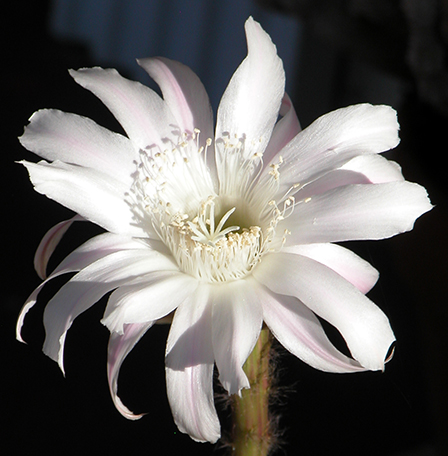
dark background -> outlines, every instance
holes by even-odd
[[[436,207],[416,223],[415,231],[381,242],[350,243],[350,247],[378,268],[382,276],[370,296],[388,315],[397,338],[395,355],[383,374],[332,375],[315,371],[279,348],[279,384],[284,393],[278,408],[284,443],[278,454],[431,456],[448,454],[447,308],[445,295],[447,240],[446,171],[448,94],[446,53],[448,8],[446,1],[367,1],[285,1],[260,1],[256,7],[295,17],[303,28],[292,97],[303,126],[331,109],[358,102],[387,103],[399,110],[402,144],[388,156],[400,162],[406,179],[425,185]],[[84,114],[113,129],[119,128],[113,118],[95,97],[75,84],[68,75],[66,69],[96,65],[87,46],[79,42],[58,40],[48,32],[49,1],[12,2],[2,16],[2,180],[3,210],[2,298],[0,321],[2,355],[0,405],[3,424],[0,428],[0,454],[25,455],[38,453],[71,455],[126,454],[224,454],[220,445],[198,444],[176,430],[165,394],[163,354],[168,327],[153,327],[128,357],[120,377],[120,396],[132,411],[149,413],[137,423],[125,420],[115,409],[108,393],[106,374],[106,352],[108,332],[99,322],[105,305],[104,300],[78,318],[67,336],[65,359],[67,377],[63,377],[56,364],[39,351],[43,342],[42,311],[46,301],[62,282],[47,287],[26,321],[24,336],[29,346],[15,341],[15,321],[22,304],[39,281],[32,265],[34,251],[46,230],[72,214],[68,211],[33,191],[24,168],[14,161],[35,158],[20,146],[17,139],[32,112],[44,106]],[[73,229],[64,241],[52,265],[98,229],[84,226]],[[227,24],[241,32],[244,23]]]

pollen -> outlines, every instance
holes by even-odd
[[[171,252],[181,271],[205,282],[216,283],[237,280],[249,274],[266,253],[282,247],[289,233],[284,228],[279,231],[277,226],[293,212],[295,204],[294,197],[285,195],[278,203],[275,199],[254,198],[250,195],[262,167],[262,154],[252,147],[246,149],[245,138],[227,134],[215,142],[219,186],[213,181],[207,167],[207,154],[213,141],[209,138],[201,141],[199,129],[194,129],[192,133],[178,131],[177,140],[167,141],[167,148],[163,150],[148,147],[141,151],[141,162],[135,175],[134,191],[136,214],[140,220],[150,224],[148,228],[160,238]],[[279,163],[271,165],[271,172],[279,179],[278,169],[282,162],[281,157]]]

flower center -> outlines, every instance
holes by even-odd
[[[283,215],[274,202],[266,202],[260,207],[249,207],[247,195],[238,193],[219,195],[206,166],[206,148],[200,148],[197,137],[183,135],[182,140],[175,144],[171,143],[171,148],[163,151],[146,150],[141,152],[141,163],[138,169],[133,190],[138,216],[143,223],[149,222],[155,232],[170,250],[180,269],[184,272],[209,283],[237,280],[247,275],[260,260],[264,253],[270,250],[276,227]],[[211,141],[207,140],[206,145],[210,145]]]

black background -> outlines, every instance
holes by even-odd
[[[55,364],[39,351],[43,342],[42,313],[46,300],[63,282],[57,281],[42,293],[38,304],[26,320],[24,336],[29,346],[15,341],[15,321],[22,304],[39,281],[32,265],[34,251],[46,230],[58,222],[71,216],[70,212],[33,191],[25,169],[14,161],[35,158],[20,146],[17,139],[32,112],[43,107],[53,107],[86,115],[113,129],[119,128],[110,114],[92,95],[75,84],[65,69],[92,65],[88,51],[78,43],[60,43],[49,37],[47,30],[48,1],[11,3],[3,16],[2,37],[2,178],[2,295],[0,311],[1,368],[0,413],[2,417],[0,452],[6,455],[26,455],[40,452],[48,455],[149,454],[225,454],[220,445],[198,444],[179,432],[173,422],[165,393],[163,354],[168,327],[154,327],[130,354],[120,376],[120,395],[131,410],[148,414],[138,422],[127,421],[115,410],[107,389],[106,364],[107,330],[99,323],[105,304],[104,300],[78,318],[68,334],[65,353],[66,379]],[[383,374],[334,375],[317,372],[279,348],[279,383],[284,394],[278,407],[284,443],[278,454],[403,455],[447,455],[446,435],[447,413],[447,312],[445,295],[447,239],[447,222],[445,162],[447,118],[443,110],[425,102],[411,87],[399,109],[402,142],[393,156],[403,167],[405,177],[426,186],[436,208],[416,223],[415,231],[381,242],[350,243],[351,247],[381,271],[381,279],[370,296],[388,315],[398,340],[395,355]],[[299,78],[294,102],[305,127],[314,117],[343,104],[375,100],[361,99],[339,79],[336,95],[326,102],[307,110],[313,95],[319,92],[318,79],[312,85],[306,71]],[[77,244],[99,230],[82,225],[66,237],[52,266]]]

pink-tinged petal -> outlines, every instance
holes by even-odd
[[[378,280],[379,275],[378,271],[367,262],[351,251],[341,246],[334,244],[310,244],[306,245],[299,245],[287,247],[281,250],[284,253],[291,253],[305,256],[319,262],[333,270],[347,280],[357,288],[364,294],[371,290]]]
[[[124,328],[123,334],[111,333],[108,346],[108,362],[107,369],[109,388],[114,404],[119,412],[126,418],[132,420],[140,419],[145,414],[134,414],[126,407],[118,396],[118,378],[120,369],[123,362],[126,357],[141,338],[153,324],[153,322],[127,325]]]
[[[425,189],[417,184],[404,181],[381,184],[359,185],[351,185],[335,189],[300,202],[296,205],[293,213],[284,221],[284,225],[291,233],[287,238],[287,243],[292,245],[299,244],[336,242],[348,240],[379,239],[387,238],[412,229],[416,219],[432,208]]]
[[[264,287],[264,292],[260,300],[263,310],[263,319],[275,337],[287,350],[312,367],[326,372],[343,373],[359,372],[365,370],[358,362],[346,356],[335,348],[329,340],[316,316],[301,302],[295,297],[276,294]]]
[[[393,109],[387,106],[374,106],[367,104],[361,104],[339,109],[324,115],[303,130],[278,153],[284,161],[279,169],[281,178],[280,193],[284,193],[297,183],[304,184],[315,178],[339,167],[352,158],[364,154],[380,153],[396,147],[399,142],[398,132],[399,128],[396,113]],[[273,163],[278,162],[278,158],[274,156]]]
[[[158,320],[166,316],[174,310],[194,292],[198,285],[198,281],[191,276],[183,273],[171,270],[163,271],[162,264],[160,270],[151,274],[146,277],[145,282],[134,285],[122,286],[113,293],[110,298],[103,318],[101,322],[112,332],[122,333],[126,324],[141,323]]]
[[[370,180],[363,174],[349,170],[341,169],[342,168],[329,172],[300,188],[294,195],[296,201],[308,199],[324,193],[336,188],[356,184],[371,184]]]
[[[137,62],[143,67],[159,86],[162,92],[164,99],[175,118],[182,131],[193,134],[195,129],[200,129],[199,140],[199,144],[205,147],[206,138],[213,138],[213,115],[208,96],[206,91],[202,83],[195,73],[188,67],[176,61],[161,57],[140,59]]]
[[[42,161],[37,164],[23,161],[21,162],[27,169],[36,191],[54,200],[77,213],[88,220],[97,224],[109,231],[119,234],[125,234],[136,237],[148,237],[148,232],[136,223],[135,217],[130,202],[126,200],[129,191],[129,187],[96,170],[81,167],[60,162],[49,163]]]
[[[21,336],[21,332],[26,314],[35,305],[38,296],[42,288],[52,279],[64,274],[78,271],[99,259],[111,253],[125,249],[127,250],[149,248],[140,242],[127,237],[124,237],[110,233],[105,233],[91,239],[68,255],[45,281],[40,284],[27,299],[19,314],[16,327],[16,337],[19,342],[25,342]],[[151,242],[157,246],[157,242],[153,241]]]
[[[46,334],[43,350],[46,355],[59,363],[60,368],[64,373],[63,362],[63,353],[66,334],[75,318],[93,305],[107,293],[124,284],[141,283],[145,281],[146,275],[159,269],[176,270],[177,266],[173,263],[171,259],[156,251],[147,249],[145,250],[133,250],[116,252],[98,260],[83,269],[65,284],[47,304],[44,314],[44,323]]]
[[[269,142],[263,154],[263,160],[265,165],[271,162],[274,156],[285,147],[287,143],[293,139],[301,130],[301,127],[292,102],[288,95],[285,92],[279,114],[283,117],[277,122],[274,128]]]
[[[211,307],[208,303],[209,295],[209,284],[200,284],[196,292],[176,310],[168,337],[166,353],[166,374],[167,392],[174,420],[180,431],[189,434],[192,439],[202,442],[208,441],[212,443],[216,442],[220,436],[220,425],[214,404],[213,387],[213,373],[214,363],[211,328],[212,324]]]
[[[84,68],[77,71],[70,70],[70,74],[76,82],[96,95],[109,109],[120,123],[137,148],[144,149],[155,146],[162,150],[166,148],[162,140],[172,136],[172,131],[177,129],[174,119],[165,102],[153,91],[140,83],[123,78],[115,69],[105,69],[97,68]]]
[[[243,370],[243,366],[247,358],[252,351],[258,339],[263,320],[262,311],[256,290],[259,286],[257,282],[249,278],[218,285],[210,288],[211,300],[213,306],[212,317],[213,351],[219,373],[219,378],[224,388],[231,394],[241,394],[242,388],[250,388],[249,380]]]
[[[70,227],[74,221],[81,221],[85,220],[81,216],[77,215],[70,219],[60,222],[49,230],[44,236],[39,244],[34,257],[34,267],[39,277],[43,280],[47,277],[46,271],[49,259],[62,238]]]
[[[98,170],[129,186],[132,182],[132,175],[136,168],[135,160],[139,159],[138,152],[133,144],[126,137],[103,128],[88,118],[51,109],[45,109],[35,112],[30,119],[30,123],[25,129],[23,136],[19,138],[22,145],[29,150],[49,161],[57,160]]]
[[[278,253],[265,256],[253,271],[254,278],[274,292],[278,294],[296,297],[301,301],[312,311],[338,329],[344,338],[353,357],[365,368],[371,370],[383,370],[386,356],[391,345],[395,339],[387,318],[382,311],[354,286],[331,269],[320,263],[304,256],[284,253]]]
[[[284,93],[285,77],[282,61],[277,54],[276,48],[269,36],[254,19],[250,18],[245,23],[248,50],[248,54],[232,77],[220,103],[217,117],[216,138],[221,138],[226,133],[231,134],[231,139],[245,139],[247,158],[258,152],[262,153],[265,149],[270,137],[277,118]]]
[[[390,161],[379,155],[375,154],[368,154],[355,157],[336,170],[330,171],[298,189],[294,195],[297,200],[303,200],[326,192],[335,188],[353,184],[365,184],[376,183],[400,182],[405,181],[400,168],[395,162]]]

